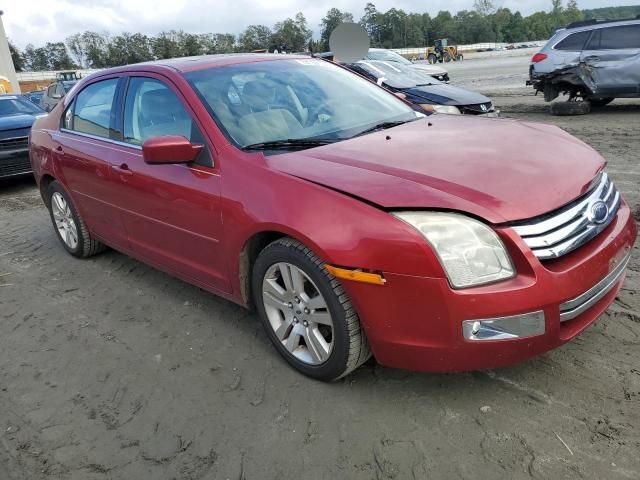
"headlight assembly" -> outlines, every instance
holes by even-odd
[[[443,105],[427,104],[419,104],[423,109],[427,111],[445,114],[462,114],[458,107],[454,106]]]
[[[448,277],[450,284],[455,288],[465,288],[494,282],[514,277],[515,271],[510,258],[502,242],[494,231],[484,223],[457,213],[435,212],[409,212],[395,212],[393,215],[415,228],[428,242],[434,249]]]

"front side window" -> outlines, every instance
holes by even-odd
[[[600,45],[599,49],[603,50],[630,49],[640,49],[640,25],[626,25],[606,28],[602,29]]]
[[[367,81],[332,63],[317,59],[288,59],[239,64],[190,72],[185,75],[217,123],[232,141],[241,148],[272,142],[311,140],[332,142],[348,139],[384,122],[404,122],[417,119],[412,109],[393,95]]]
[[[558,50],[571,51],[581,51],[585,43],[589,37],[591,32],[589,31],[585,31],[572,34],[567,37],[556,45],[554,49]]]
[[[110,127],[112,107],[118,79],[116,78],[90,84],[85,88],[75,97],[74,102],[72,120],[72,129],[76,131],[107,138],[110,136]]]
[[[125,101],[124,122],[124,141],[134,145],[142,145],[146,139],[159,136],[174,135],[183,136],[193,143],[206,146],[196,161],[197,165],[212,166],[211,157],[202,133],[175,93],[164,83],[155,79],[143,77],[132,77],[129,82]]]

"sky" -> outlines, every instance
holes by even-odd
[[[356,22],[361,17],[367,0],[134,0],[13,0],[0,6],[5,11],[2,19],[9,39],[21,49],[29,43],[39,46],[49,41],[60,41],[69,35],[87,30],[117,34],[124,32],[139,32],[151,35],[167,30],[182,30],[192,33],[239,33],[249,24],[262,24],[270,26],[288,17],[292,17],[299,11],[303,12],[315,37],[319,36],[319,24],[328,9],[335,7],[352,13]],[[455,12],[473,7],[474,0],[372,0],[378,10],[385,11],[393,7],[402,9],[408,12],[427,12],[434,15],[441,10]],[[494,0],[495,5],[521,11],[524,16],[539,10],[550,10],[551,0]],[[640,3],[621,0],[578,0],[579,8],[593,8]]]

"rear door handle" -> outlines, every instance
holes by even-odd
[[[112,169],[118,172],[119,174],[124,175],[132,175],[133,171],[130,170],[128,165],[125,163],[123,163],[119,165],[112,165]]]

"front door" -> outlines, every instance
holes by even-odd
[[[204,136],[192,113],[185,105],[174,87],[159,77],[130,77],[124,104],[123,127],[123,146],[112,171],[118,185],[118,204],[133,253],[143,260],[202,285],[226,292],[231,291],[220,246],[222,227],[220,200],[220,176],[214,165],[211,146]],[[183,135],[192,142],[205,146],[198,159],[190,164],[147,165],[143,159],[141,145],[146,139],[163,135]]]
[[[606,97],[633,96],[640,93],[640,24],[634,25],[623,25],[606,27],[594,30],[589,41],[581,54],[581,62],[585,67],[591,88],[598,97]]]

